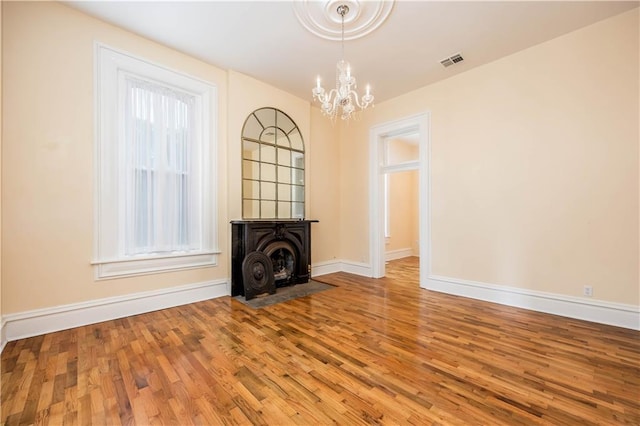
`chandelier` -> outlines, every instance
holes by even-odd
[[[374,97],[371,93],[370,86],[366,86],[365,94],[359,98],[357,90],[356,78],[351,73],[350,64],[344,60],[344,17],[349,11],[349,7],[344,4],[337,7],[337,12],[341,17],[342,21],[341,26],[341,36],[342,58],[337,62],[336,69],[336,88],[329,91],[328,92],[322,87],[320,77],[317,78],[316,87],[312,89],[313,99],[320,101],[322,113],[334,120],[339,115],[344,120],[351,118],[355,112],[357,107],[363,110],[373,105]]]

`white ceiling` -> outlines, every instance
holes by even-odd
[[[638,6],[638,1],[558,1],[470,2],[448,1],[413,1],[401,0],[396,2],[387,21],[372,33],[360,39],[345,42],[345,57],[350,63],[362,89],[365,83],[370,83],[377,102],[391,98],[545,41]],[[236,70],[306,99],[311,99],[311,90],[318,75],[326,82],[332,81],[335,74],[335,64],[340,56],[340,42],[322,39],[305,30],[295,16],[292,1],[211,1],[185,2],[151,1],[136,2],[119,1],[73,1],[65,3],[86,13],[186,53],[221,68]],[[439,60],[459,52],[463,54],[464,61],[448,68],[441,67]]]

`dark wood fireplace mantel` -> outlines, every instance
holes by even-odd
[[[242,295],[249,299],[260,293],[275,291],[275,287],[279,287],[309,282],[311,270],[311,261],[310,224],[319,221],[315,220],[290,220],[236,220],[231,222],[232,228],[232,296]],[[273,275],[270,270],[265,272],[265,268],[273,268]],[[256,264],[247,265],[246,259]],[[251,286],[256,285],[257,289]]]

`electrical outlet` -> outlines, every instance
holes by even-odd
[[[591,297],[593,296],[593,287],[591,286],[584,286],[583,288],[583,292],[584,296]]]

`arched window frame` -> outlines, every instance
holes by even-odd
[[[256,110],[247,117],[243,126],[242,133],[242,211],[243,219],[303,219],[305,215],[305,152],[303,139],[298,127],[289,115],[276,108],[265,107]]]

